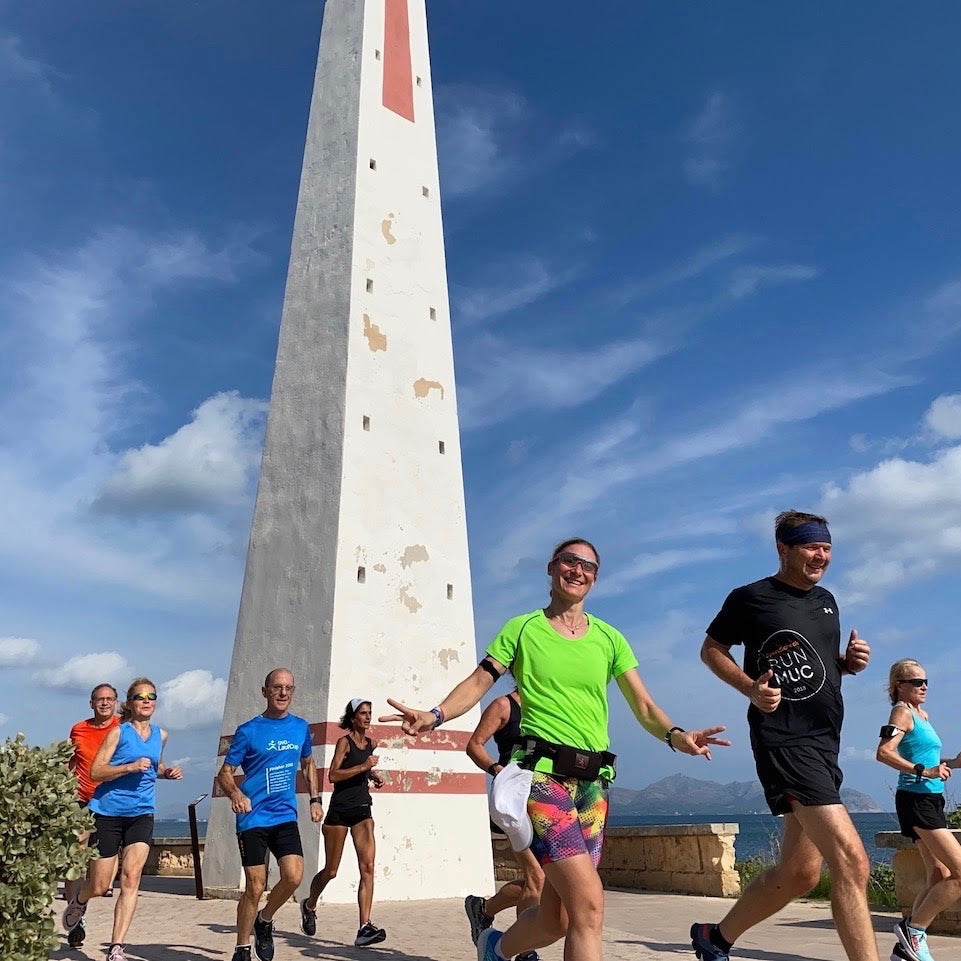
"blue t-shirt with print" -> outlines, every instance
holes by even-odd
[[[271,719],[260,715],[238,727],[225,758],[225,763],[243,769],[244,779],[240,789],[251,800],[251,812],[237,815],[237,833],[253,828],[273,826],[297,820],[296,789],[296,776],[301,760],[311,756],[312,746],[308,724],[304,719],[289,714],[283,718]]]

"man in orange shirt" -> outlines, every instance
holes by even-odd
[[[118,694],[115,688],[108,684],[100,684],[92,690],[89,704],[93,711],[93,717],[77,722],[71,729],[69,737],[76,750],[67,767],[76,775],[78,800],[82,807],[86,807],[98,784],[90,779],[90,766],[101,744],[109,731],[120,723],[116,710]],[[82,944],[85,934],[84,925],[80,923],[68,936],[69,946],[76,947]],[[64,882],[64,897],[68,902],[76,893],[82,882],[78,880]],[[77,840],[82,847],[86,847],[90,840],[90,833],[85,833]]]

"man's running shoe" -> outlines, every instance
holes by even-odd
[[[251,961],[251,950],[250,945],[237,945],[235,948],[231,961]]]
[[[464,902],[464,908],[470,923],[472,943],[476,946],[481,932],[491,926],[494,919],[486,914],[486,900],[480,896],[468,895]]]
[[[122,944],[115,943],[110,945],[107,956],[107,961],[128,961]]]
[[[520,954],[515,957],[514,961],[539,961],[539,957],[536,951],[531,951]]]
[[[386,930],[376,927],[371,921],[367,921],[358,931],[354,943],[355,946],[368,946],[382,942],[386,939]]]
[[[691,926],[690,933],[693,947],[697,958],[701,961],[729,961],[729,956],[711,942],[710,937],[711,931],[718,925],[710,924],[700,924],[696,923]]]
[[[254,947],[258,958],[262,961],[273,961],[275,950],[273,940],[273,921],[263,920],[259,911],[254,920]]]
[[[82,916],[80,920],[69,932],[67,938],[67,942],[70,947],[75,948],[79,947],[83,944],[86,934],[84,918]]]
[[[477,955],[478,961],[502,961],[501,957],[495,950],[504,933],[490,927],[481,932],[477,944]]]
[[[910,925],[903,919],[894,926],[894,932],[898,939],[900,946],[912,961],[934,961],[932,956],[927,946],[927,939],[925,931]]]
[[[62,916],[62,924],[65,930],[69,932],[73,930],[82,920],[87,909],[87,903],[82,904],[74,897],[69,902]]]
[[[890,961],[911,961],[909,956],[900,945],[900,943],[896,943],[891,954]]]
[[[316,933],[316,923],[317,917],[316,910],[310,909],[307,905],[307,899],[303,899],[300,904],[301,926],[303,933],[309,936],[314,936]]]

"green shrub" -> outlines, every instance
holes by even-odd
[[[43,748],[27,746],[22,733],[0,745],[0,958],[22,961],[44,961],[59,944],[51,909],[59,879],[80,879],[94,852],[80,848],[76,838],[93,827],[93,817],[76,802],[76,779],[65,767],[74,750],[67,740]]]
[[[897,910],[898,906],[895,891],[894,870],[890,864],[877,863],[872,865],[868,886],[868,900],[871,904]]]
[[[867,894],[869,903],[886,908],[897,908],[893,869],[889,864],[875,863],[872,867],[868,883]],[[738,872],[742,891],[760,874],[772,866],[772,862],[762,855],[758,855],[744,862],[737,862],[735,866]],[[829,900],[831,893],[830,873],[823,867],[817,886],[805,897],[820,900]]]

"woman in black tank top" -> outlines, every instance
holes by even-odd
[[[367,735],[372,719],[371,701],[354,698],[348,704],[339,726],[349,732],[337,741],[328,776],[333,786],[333,792],[322,830],[325,844],[325,866],[312,878],[309,897],[301,903],[301,925],[304,933],[313,936],[316,932],[316,906],[319,896],[337,873],[349,830],[355,848],[360,874],[358,892],[359,927],[354,946],[365,946],[381,942],[386,938],[386,932],[372,923],[370,918],[373,896],[375,852],[375,844],[369,783],[380,789],[384,781],[373,769],[378,760],[375,754],[376,744]]]

